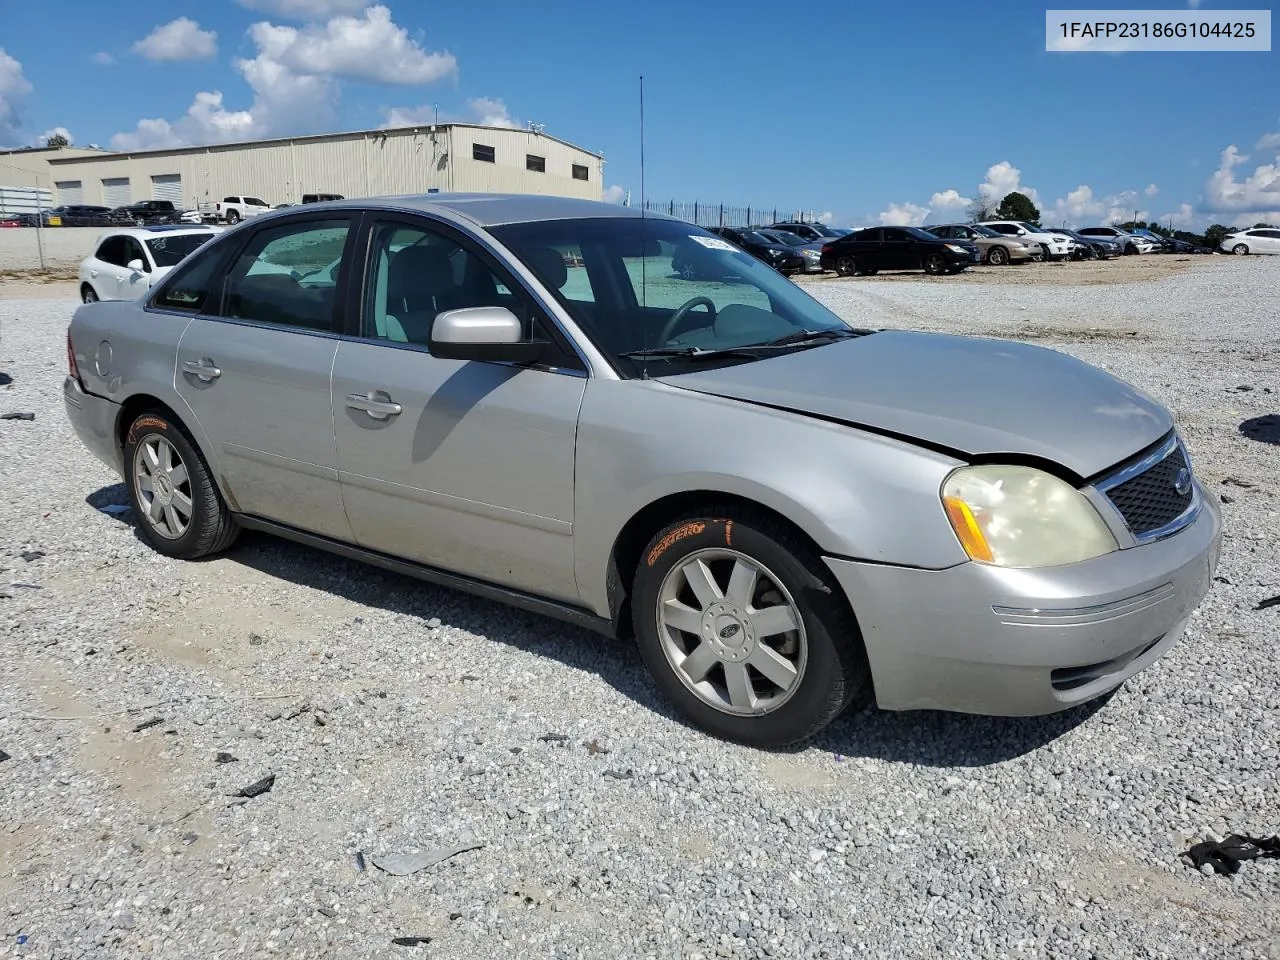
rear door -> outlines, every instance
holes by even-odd
[[[100,299],[119,299],[122,280],[125,273],[125,252],[124,237],[118,234],[106,237],[99,245],[89,266],[90,281]]]
[[[914,238],[903,229],[895,227],[885,227],[881,229],[882,239],[882,247],[881,258],[885,269],[911,269],[918,268],[920,264],[920,257]]]
[[[532,297],[491,256],[454,228],[425,218],[387,216],[372,222],[364,295],[352,304],[351,338],[342,340],[335,359],[332,394],[339,471],[345,504],[356,541],[364,547],[543,596],[577,600],[572,538],[577,420],[587,381],[585,366],[562,339],[543,364],[534,367],[433,358],[427,345],[436,313],[471,306],[506,306],[523,319],[529,336],[556,341],[557,335]],[[569,273],[564,253],[546,248],[545,253],[564,278]]]
[[[340,298],[355,231],[352,215],[331,214],[294,217],[255,229],[246,227],[244,236],[227,252],[225,273],[202,284],[185,267],[173,287],[166,287],[158,307],[195,303],[196,316],[180,340],[177,358],[177,389],[215,446],[224,485],[234,510],[338,539],[351,540],[338,481],[329,383],[336,349]],[[335,276],[328,267],[337,258],[342,263]],[[200,257],[193,262],[203,268],[214,258]]]
[[[123,256],[125,265],[120,273],[117,296],[121,299],[139,299],[150,287],[151,281],[150,262],[138,239],[132,236],[122,236],[124,251]],[[141,261],[142,269],[136,269],[128,265],[135,261]]]

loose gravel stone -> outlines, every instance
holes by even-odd
[[[1198,874],[1179,854],[1206,835],[1280,833],[1279,610],[1253,608],[1280,590],[1280,457],[1240,425],[1276,412],[1280,339],[1273,311],[1280,259],[1212,257],[1154,282],[1092,286],[847,280],[807,286],[856,323],[1023,337],[1103,365],[1172,407],[1208,488],[1234,476],[1220,576],[1180,644],[1103,703],[1046,718],[1000,719],[931,713],[850,712],[804,749],[768,753],[722,743],[686,727],[657,696],[631,646],[264,536],[247,536],[223,558],[188,565],[146,549],[125,516],[100,510],[126,500],[120,481],[83,449],[67,424],[60,393],[71,299],[0,300],[0,372],[12,377],[0,407],[35,411],[34,422],[0,422],[0,644],[0,741],[12,758],[0,765],[0,955],[73,957],[406,956],[396,938],[431,938],[420,953],[439,958],[755,957],[1270,958],[1280,957],[1280,864],[1255,860],[1231,878]],[[364,863],[379,851],[444,849],[472,839],[481,848],[405,877],[390,876]],[[228,807],[231,794],[274,774],[273,790]],[[164,726],[132,732],[152,715]]]

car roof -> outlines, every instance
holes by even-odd
[[[642,213],[641,209],[602,201],[528,194],[470,193],[419,194],[325,201],[323,207],[331,209],[379,209],[412,210],[466,220],[482,228],[507,224],[553,220],[601,218],[640,218]],[[647,219],[660,220],[679,220],[673,217],[648,211],[643,214]],[[308,204],[312,211],[320,204]]]
[[[159,225],[136,227],[123,227],[106,230],[99,235],[99,239],[103,239],[109,236],[126,235],[145,240],[157,235],[172,234],[215,234],[223,232],[222,228],[209,225],[187,224],[174,224],[170,225]]]

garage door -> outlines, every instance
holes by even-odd
[[[129,204],[131,199],[129,178],[110,178],[102,180],[103,192],[103,203],[107,206],[113,208]]]
[[[151,177],[152,185],[152,199],[171,201],[177,208],[182,206],[182,183],[180,174],[172,174],[170,175],[155,175]]]
[[[62,205],[80,204],[84,203],[82,181],[62,181],[54,183],[57,189],[57,202]]]

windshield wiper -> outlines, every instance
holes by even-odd
[[[772,340],[763,343],[749,345],[753,348],[772,347],[781,347],[812,343],[817,344],[864,335],[864,331],[859,331],[849,328],[826,328],[817,330],[801,329]]]
[[[659,347],[620,352],[618,356],[630,359],[683,359],[696,360],[727,357],[740,357],[755,358],[759,356],[758,346],[753,345],[740,347],[710,349],[698,347]]]
[[[631,359],[658,359],[671,358],[697,360],[708,358],[735,357],[758,358],[764,352],[804,345],[815,345],[864,335],[870,331],[855,330],[850,328],[826,328],[815,330],[801,329],[769,341],[722,348],[682,347],[659,347],[621,352],[619,356]]]

